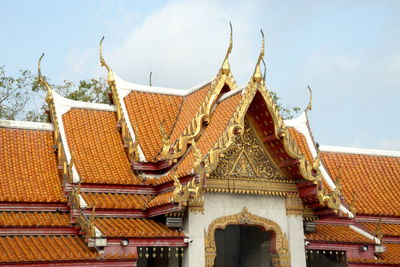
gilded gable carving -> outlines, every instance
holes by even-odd
[[[237,136],[233,145],[224,152],[223,156],[220,160],[216,169],[210,176],[211,179],[216,179],[229,176],[229,177],[237,179],[270,179],[275,178],[280,179],[284,178],[283,174],[280,171],[274,164],[264,149],[263,144],[258,140],[250,126],[246,123],[244,134]]]

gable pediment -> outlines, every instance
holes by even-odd
[[[275,194],[282,192],[297,192],[295,184],[292,180],[287,179],[281,170],[276,165],[268,153],[263,144],[251,126],[249,122],[245,122],[244,134],[236,136],[234,143],[229,148],[224,151],[216,169],[211,174],[207,181],[207,187],[209,191],[218,191],[246,193]]]

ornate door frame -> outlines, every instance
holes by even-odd
[[[288,240],[286,234],[282,232],[280,226],[274,221],[250,213],[245,206],[242,211],[237,214],[220,217],[212,221],[209,226],[207,232],[205,232],[205,257],[206,267],[213,267],[217,253],[216,250],[215,231],[218,229],[225,229],[229,225],[248,225],[259,226],[265,231],[270,231],[273,233],[271,237],[271,248],[270,252],[272,263],[274,267],[290,267],[290,255],[288,245]]]

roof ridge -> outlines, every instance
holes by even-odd
[[[348,147],[338,146],[324,145],[320,145],[319,147],[320,151],[327,152],[334,152],[350,154],[358,154],[374,156],[383,156],[396,157],[400,157],[400,151],[390,150],[384,150],[374,149],[364,148]]]
[[[56,105],[60,105],[64,106],[68,108],[75,108],[90,109],[108,111],[116,111],[115,105],[104,104],[100,103],[85,102],[81,101],[73,100],[60,95],[54,91],[52,93],[56,101]]]
[[[114,73],[114,78],[119,89],[126,90],[133,92],[134,91],[139,92],[159,94],[168,95],[183,96],[187,96],[199,90],[209,83],[213,81],[214,80],[207,80],[203,82],[188,89],[178,89],[174,88],[160,87],[144,85],[137,84],[129,82],[123,79]]]
[[[50,131],[54,131],[54,125],[51,123],[38,122],[26,121],[6,120],[0,120],[0,128],[11,128],[18,129],[37,130]]]

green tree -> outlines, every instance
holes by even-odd
[[[46,121],[47,116],[45,112],[47,105],[44,101],[45,92],[42,87],[38,85],[37,77],[33,75],[29,70],[21,70],[18,76],[14,77],[6,75],[5,66],[0,66],[0,119],[38,121]],[[104,78],[80,80],[77,87],[74,82],[65,79],[62,84],[53,84],[47,79],[50,84],[55,91],[67,98],[79,101],[101,103],[109,103],[109,90]],[[41,100],[40,108],[32,108],[32,100]]]
[[[21,70],[17,77],[8,76],[6,75],[4,66],[0,66],[0,119],[38,121],[46,121],[47,117],[46,112],[47,105],[44,101],[45,92],[42,87],[38,85],[37,78],[28,70]],[[73,82],[65,79],[62,84],[52,84],[48,78],[47,80],[54,90],[61,95],[70,99],[79,101],[101,103],[109,103],[109,89],[104,78],[93,78],[79,81],[78,86]],[[279,101],[280,99],[275,92],[270,92],[272,97],[279,111],[284,119],[291,119],[300,111],[300,107],[289,107],[282,105]],[[32,108],[32,104],[33,99],[40,99],[41,103],[41,108]]]

